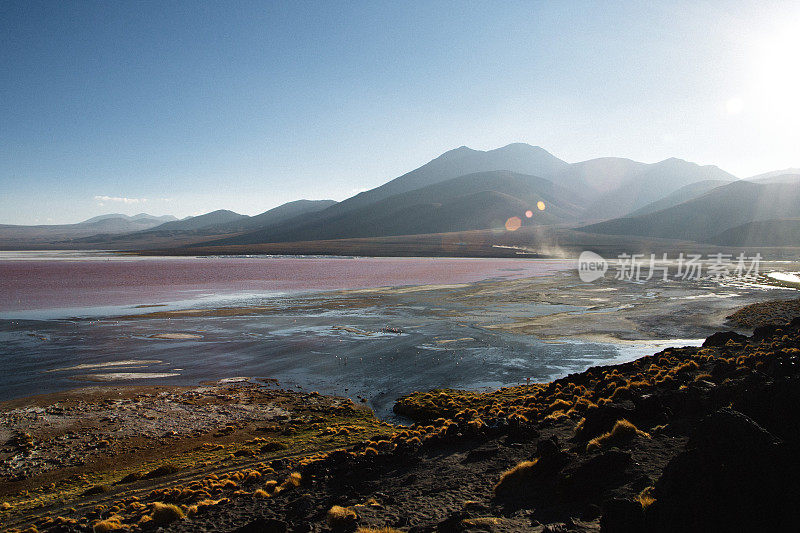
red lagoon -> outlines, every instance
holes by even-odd
[[[0,311],[8,311],[145,304],[190,299],[201,296],[247,293],[284,293],[397,286],[468,283],[490,279],[507,279],[540,276],[571,267],[571,263],[559,260],[441,258],[229,257],[167,258],[129,258],[93,256],[41,259],[32,254],[22,259],[0,259]]]

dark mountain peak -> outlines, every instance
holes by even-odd
[[[715,165],[702,165],[697,163],[674,157],[670,157],[662,161],[649,165],[653,168],[663,168],[672,170],[676,169],[687,168],[704,169],[706,172],[730,176],[732,179],[736,177]]]
[[[189,231],[202,229],[209,226],[227,223],[242,219],[247,219],[248,217],[229,210],[222,209],[191,217],[181,220],[174,220],[167,222],[149,230],[149,232],[168,231]]]
[[[471,154],[478,153],[478,151],[463,145],[459,147],[449,150],[443,153],[430,162],[439,161],[449,161],[467,156]]]
[[[479,150],[473,149],[464,145],[447,151],[430,162],[449,161],[466,157],[485,158],[497,158],[508,157],[516,159],[521,158],[551,159],[565,166],[569,164],[559,159],[551,153],[540,146],[536,146],[525,143],[518,142],[506,145],[501,147],[488,150]]]
[[[207,215],[230,215],[243,216],[231,210],[223,209],[218,209],[220,210],[215,210],[206,214]]]
[[[673,170],[687,168],[702,168],[702,166],[696,163],[684,160],[684,159],[673,157],[671,157],[664,160],[648,165],[651,169],[666,169]]]
[[[540,146],[536,145],[531,145],[527,143],[516,142],[491,150],[487,150],[490,152],[513,152],[522,153],[543,154],[552,155],[552,154]]]

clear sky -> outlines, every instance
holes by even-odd
[[[487,150],[516,141],[539,145],[571,163],[610,154],[652,163],[672,156],[720,167],[741,177],[800,164],[800,4],[796,2],[737,1],[643,2],[377,2],[88,2],[7,0],[0,3],[0,223],[64,223],[110,212],[191,215],[223,207],[251,215],[295,198],[342,199],[408,171],[458,145]]]

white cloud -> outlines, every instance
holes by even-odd
[[[133,204],[144,203],[148,201],[146,198],[137,198],[117,197],[113,197],[105,195],[97,195],[93,197],[97,201],[102,203],[107,202],[113,202],[126,204]]]

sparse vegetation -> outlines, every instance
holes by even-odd
[[[158,526],[164,526],[170,524],[175,521],[180,520],[185,518],[185,513],[177,505],[159,502],[154,502],[150,517],[153,523]]]
[[[125,528],[125,527],[121,522],[120,516],[114,515],[104,520],[95,522],[93,526],[93,533],[105,533],[109,531],[117,530]]]
[[[770,375],[781,361],[796,357],[797,331],[780,330],[765,340],[746,342],[735,340],[705,348],[677,348],[617,366],[595,368],[546,384],[510,387],[487,393],[444,391],[411,394],[402,400],[407,405],[422,404],[425,418],[406,428],[379,423],[366,412],[350,412],[346,401],[333,410],[341,419],[333,420],[322,410],[308,410],[304,418],[288,424],[286,433],[261,425],[256,434],[270,433],[268,437],[244,436],[240,428],[224,445],[196,443],[188,452],[112,473],[90,472],[8,500],[0,509],[10,512],[3,517],[36,508],[58,491],[72,499],[86,492],[87,487],[105,486],[113,490],[83,517],[75,510],[72,517],[46,517],[36,524],[43,528],[61,524],[76,528],[145,527],[152,527],[187,516],[202,521],[205,509],[239,498],[246,505],[284,506],[307,495],[295,489],[304,485],[313,499],[321,479],[336,479],[343,469],[369,468],[371,473],[399,458],[406,461],[420,450],[469,442],[480,443],[513,436],[512,442],[547,442],[549,432],[571,435],[575,427],[577,447],[602,454],[582,454],[573,442],[535,452],[543,457],[521,462],[501,475],[494,489],[496,496],[515,495],[525,498],[540,490],[563,497],[596,476],[574,468],[577,462],[612,473],[629,452],[608,448],[629,446],[646,451],[650,435],[616,413],[651,396],[675,394],[682,390],[705,391],[710,387],[703,380],[729,387],[748,377],[755,368],[762,375]],[[680,431],[680,427],[658,411],[651,420],[638,413],[629,419],[653,430],[656,443]],[[489,511],[477,501],[467,517],[455,522],[466,528],[480,529],[498,526],[497,518],[478,514]],[[151,475],[158,487],[139,492],[140,499],[113,500],[111,493],[135,490]],[[637,500],[643,509],[660,505],[651,488],[624,497]],[[282,442],[299,456],[261,454],[260,449],[272,442]],[[362,514],[358,504],[341,511],[346,527],[356,529],[351,513]],[[392,503],[364,496],[364,507],[391,508]],[[237,457],[235,452],[243,447],[259,452],[249,457]],[[141,483],[123,487],[114,485],[125,478]],[[177,474],[170,486],[164,482],[168,471]],[[560,460],[572,461],[566,470]],[[496,451],[478,457],[496,457]],[[365,509],[365,517],[370,516],[374,509]],[[196,477],[194,467],[204,472]],[[499,503],[516,500],[499,498]]]
[[[538,459],[528,461],[523,461],[502,474],[499,481],[494,488],[495,495],[505,493],[518,492],[534,477],[537,471]]]
[[[327,521],[330,527],[336,529],[349,527],[357,521],[358,517],[357,513],[352,508],[335,505],[327,512]]]
[[[650,438],[649,434],[640,430],[628,420],[622,419],[616,422],[611,430],[595,438],[591,439],[587,445],[587,451],[591,451],[611,446],[619,446],[627,444],[636,437],[646,438]]]
[[[650,486],[644,489],[637,495],[636,500],[641,504],[643,509],[647,509],[647,508],[656,501],[653,495],[654,487]]]

